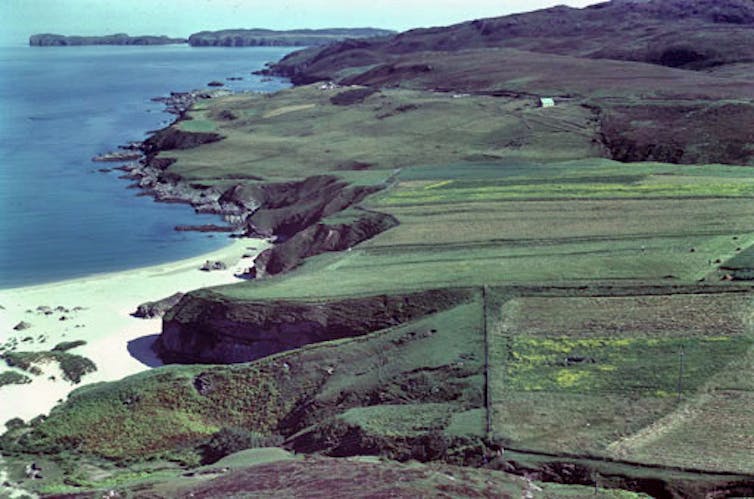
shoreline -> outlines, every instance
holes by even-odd
[[[61,342],[83,340],[87,343],[69,352],[87,357],[97,365],[97,371],[85,375],[78,385],[62,380],[57,366],[49,364],[42,366],[43,374],[31,377],[32,383],[0,386],[0,424],[16,417],[26,420],[47,413],[73,390],[86,384],[116,380],[163,364],[150,348],[161,329],[161,317],[148,319],[136,318],[131,315],[141,303],[164,299],[175,293],[242,281],[236,275],[247,270],[256,255],[269,245],[266,240],[242,238],[219,250],[190,258],[137,269],[95,275],[52,283],[0,290],[0,317],[1,345],[7,345],[15,338],[16,351],[48,351]],[[207,260],[225,262],[226,269],[206,272],[199,269]],[[30,328],[17,331],[12,328],[22,321],[30,324]],[[20,371],[3,363],[0,371]],[[52,310],[39,311],[41,306]]]
[[[171,92],[169,96],[153,97],[152,101],[164,103],[164,112],[176,116],[171,122],[161,129],[150,131],[146,139],[119,146],[120,152],[112,152],[106,154],[118,154],[129,151],[139,152],[140,158],[114,168],[125,173],[118,178],[132,181],[128,188],[136,188],[141,191],[140,195],[151,197],[155,202],[186,204],[192,207],[197,214],[209,214],[219,216],[226,225],[218,230],[203,230],[194,226],[176,226],[174,230],[188,230],[204,232],[230,232],[243,237],[257,237],[261,234],[250,233],[245,226],[246,218],[253,214],[253,210],[235,203],[233,199],[224,199],[223,195],[229,189],[203,186],[189,182],[179,177],[171,176],[165,172],[175,160],[169,157],[158,157],[160,153],[178,149],[195,147],[207,143],[221,141],[224,137],[216,133],[184,132],[174,127],[180,122],[186,119],[186,114],[197,101],[213,99],[234,94],[226,89],[215,90],[193,90],[186,92]]]

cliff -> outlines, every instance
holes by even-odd
[[[343,299],[328,302],[280,300],[271,301],[229,300],[210,290],[192,293],[181,299],[177,306],[167,312],[163,321],[163,330],[154,347],[161,357],[168,362],[225,364],[246,362],[318,342],[359,336],[414,320],[471,300],[473,290],[447,289],[404,294],[396,294]]]
[[[392,35],[393,31],[371,28],[338,28],[334,29],[307,29],[278,31],[266,29],[241,29],[214,31],[203,31],[190,35],[188,42],[191,46],[201,47],[212,46],[229,46],[233,47],[250,46],[318,46],[327,44],[347,38],[365,38]]]
[[[331,251],[341,251],[346,250],[383,232],[398,225],[398,220],[391,215],[363,210],[357,217],[345,223],[332,224],[324,223],[318,223],[311,225],[297,233],[291,238],[264,251],[254,261],[253,273],[255,277],[261,277],[283,273],[297,267],[305,258]]]
[[[99,36],[68,36],[56,34],[35,34],[30,36],[29,41],[29,46],[71,46],[94,45],[155,45],[178,44],[186,43],[187,40],[183,38],[171,38],[163,35],[157,36],[152,35],[134,36],[130,36],[124,33]]]

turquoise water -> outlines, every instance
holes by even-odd
[[[228,243],[226,236],[173,231],[177,224],[218,223],[219,217],[195,214],[189,206],[159,203],[128,188],[129,182],[117,178],[123,172],[101,173],[97,169],[116,165],[90,162],[90,158],[129,141],[145,139],[147,131],[167,125],[174,117],[163,112],[162,104],[150,101],[152,97],[204,87],[211,80],[222,80],[233,90],[273,91],[289,85],[283,80],[264,81],[251,73],[270,61],[277,60],[292,49],[275,47],[233,48],[194,48],[179,45],[154,47],[0,47],[0,288],[41,283],[105,272],[139,267],[187,257],[216,249]],[[243,81],[224,81],[231,76],[243,76]]]

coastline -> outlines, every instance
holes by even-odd
[[[175,230],[195,230],[205,232],[233,232],[240,237],[223,248],[192,257],[134,269],[96,274],[55,282],[0,289],[0,355],[11,352],[45,352],[64,342],[86,342],[69,352],[90,359],[98,368],[76,384],[64,380],[59,366],[53,361],[40,362],[41,374],[33,375],[1,362],[0,373],[8,371],[29,375],[31,383],[0,385],[0,424],[15,417],[27,420],[48,412],[75,389],[86,384],[116,380],[163,364],[151,348],[161,329],[161,315],[153,318],[139,318],[132,315],[141,304],[162,300],[177,293],[242,281],[253,270],[255,258],[272,244],[268,240],[242,230],[245,217],[249,215],[249,210],[221,200],[222,190],[198,188],[180,179],[164,178],[163,173],[171,161],[155,157],[162,151],[182,147],[181,140],[198,134],[179,134],[168,138],[166,146],[163,140],[165,134],[175,134],[174,125],[184,119],[187,112],[196,101],[230,94],[227,89],[179,92],[151,99],[164,104],[164,112],[175,116],[163,129],[152,131],[147,139],[120,146],[113,152],[94,157],[93,162],[100,162],[111,157],[130,162],[116,168],[126,173],[120,178],[132,180],[131,188],[136,188],[156,202],[189,204],[197,212],[222,216],[227,226],[176,226]],[[212,266],[213,262],[223,262],[219,268]],[[23,323],[31,326],[18,328]]]
[[[0,385],[0,424],[17,417],[26,420],[46,414],[78,387],[93,383],[113,381],[163,364],[151,348],[161,329],[161,316],[147,319],[131,316],[140,304],[161,300],[177,293],[242,281],[241,275],[248,275],[255,258],[270,245],[266,239],[242,236],[224,248],[193,257],[140,268],[91,275],[55,282],[0,289],[0,353],[49,351],[61,342],[82,341],[87,342],[69,352],[92,360],[98,370],[83,376],[80,383],[74,384],[63,379],[61,370],[55,362],[40,363],[41,374],[33,375],[0,361],[0,373],[9,371],[30,376],[31,383]],[[199,189],[180,180],[163,179],[164,161],[155,157],[164,148],[154,142],[164,133],[169,133],[196,101],[228,94],[227,89],[172,92],[168,97],[156,97],[151,100],[165,104],[164,112],[176,117],[163,128],[152,132],[148,139],[117,147],[112,154],[136,154],[141,156],[117,168],[125,172],[122,178],[133,180],[129,188],[137,188],[156,202],[189,204],[196,212],[220,215],[231,226],[221,232],[238,231],[246,213],[235,205],[222,203],[220,191]],[[209,271],[199,270],[207,262],[222,262],[225,268]],[[23,323],[31,324],[28,329],[15,330],[16,326]]]
[[[233,283],[242,280],[234,275],[242,273],[251,265],[254,257],[269,244],[265,240],[244,238],[214,252],[186,259],[138,269],[96,275],[59,282],[0,290],[0,329],[3,333],[2,344],[14,337],[18,341],[16,351],[46,351],[65,341],[83,340],[88,343],[69,352],[92,359],[98,370],[84,376],[79,385],[62,380],[56,366],[47,365],[42,375],[32,376],[31,384],[0,386],[0,424],[16,416],[26,420],[47,413],[73,390],[86,384],[117,380],[162,364],[151,350],[151,345],[161,328],[161,318],[142,319],[131,316],[139,304],[162,299],[177,292],[185,292],[204,287]],[[207,272],[198,269],[208,260],[225,262],[227,269]],[[19,331],[13,329],[21,320],[31,324],[30,328]],[[47,315],[36,308],[49,306],[54,312]],[[13,370],[3,364],[0,371]]]

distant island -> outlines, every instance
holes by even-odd
[[[68,36],[56,34],[35,34],[30,36],[29,41],[29,46],[71,46],[94,45],[155,45],[178,44],[186,43],[186,38],[172,38],[162,35],[158,36],[152,35],[134,36],[130,36],[124,33],[100,36]]]
[[[392,35],[394,31],[372,28],[334,28],[332,29],[305,29],[281,31],[265,29],[241,29],[214,31],[204,31],[192,34],[189,38],[173,38],[161,35],[130,36],[124,33],[100,36],[68,36],[57,34],[34,34],[29,37],[29,46],[71,46],[94,45],[143,45],[189,44],[196,47],[219,46],[319,46],[351,38],[367,38]]]
[[[265,29],[241,29],[214,31],[203,31],[190,35],[188,42],[191,46],[203,47],[211,46],[316,46],[328,44],[337,41],[341,41],[347,38],[364,38],[393,35],[395,32],[388,30],[372,28],[337,28],[333,29],[304,29],[280,31]]]

